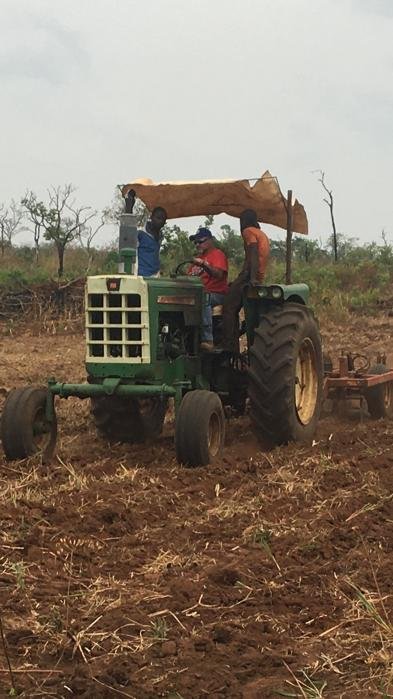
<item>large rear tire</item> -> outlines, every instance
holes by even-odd
[[[296,441],[308,442],[312,440],[318,423],[322,400],[323,372],[321,339],[317,323],[310,309],[300,304],[288,303],[272,310],[261,318],[259,326],[255,331],[255,338],[250,350],[249,383],[250,412],[254,430],[263,443],[270,447]]]
[[[48,422],[46,416],[47,388],[32,386],[15,389],[10,392],[4,405],[1,422],[1,438],[5,455],[8,460],[24,459],[40,452],[44,461],[48,461],[53,453],[56,442],[57,432],[57,425],[55,415],[52,422]]]
[[[369,413],[372,419],[393,418],[393,382],[390,381],[385,383],[372,386],[365,391],[365,396]],[[381,375],[387,372],[388,368],[383,364],[377,364],[372,367],[368,373],[374,375]]]
[[[139,443],[157,438],[161,434],[167,408],[167,398],[122,398],[118,396],[103,396],[91,399],[91,409],[98,432],[111,442],[134,443]]]
[[[220,452],[224,443],[225,435],[225,419],[223,407],[219,397],[215,392],[204,390],[194,390],[188,392],[183,398],[176,417],[175,436],[176,455],[178,462],[191,467],[204,466],[210,463]]]

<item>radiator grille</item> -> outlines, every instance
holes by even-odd
[[[129,359],[139,362],[147,359],[148,344],[147,339],[147,308],[142,308],[141,293],[110,293],[88,292],[86,300],[86,322],[87,360],[119,361],[119,362]]]

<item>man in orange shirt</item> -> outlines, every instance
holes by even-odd
[[[270,249],[269,240],[267,236],[260,228],[255,210],[247,209],[240,216],[240,227],[245,249],[245,262],[240,273],[230,286],[224,301],[223,322],[223,334],[222,349],[235,353],[239,353],[238,314],[243,304],[243,292],[247,285],[259,285],[263,283]]]

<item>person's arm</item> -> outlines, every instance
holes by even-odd
[[[210,264],[204,261],[203,258],[193,258],[194,263],[199,265],[202,269],[212,277],[216,279],[221,281],[225,277],[226,271]]]
[[[259,256],[258,243],[254,232],[252,228],[247,228],[242,231],[242,236],[244,241],[245,251],[245,264],[242,271],[244,275],[248,274],[249,282],[253,285],[260,283],[259,264]]]
[[[259,256],[258,247],[257,243],[251,243],[248,245],[249,265],[250,281],[251,285],[257,285],[260,283],[259,264]]]
[[[222,269],[213,266],[208,263],[203,263],[203,269],[213,278],[221,281],[225,276],[225,271]]]

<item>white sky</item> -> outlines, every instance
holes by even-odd
[[[325,239],[330,232],[329,212],[313,170],[323,169],[334,194],[338,230],[362,240],[379,240],[383,227],[393,237],[393,201],[391,190],[393,159],[393,0],[93,0],[0,0],[0,32],[1,128],[0,133],[1,183],[0,203],[19,198],[30,188],[43,198],[47,186],[73,182],[78,188],[78,203],[102,208],[111,201],[115,184],[146,176],[156,181],[256,177],[268,168],[277,177],[284,192],[290,187],[307,209],[311,236]],[[102,234],[101,242],[113,238],[113,230]]]

